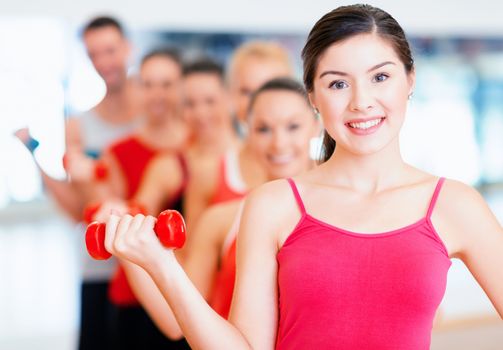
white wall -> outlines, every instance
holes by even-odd
[[[0,0],[0,16],[19,15],[48,15],[62,18],[76,25],[80,25],[88,18],[98,13],[111,13],[120,17],[133,28],[144,28],[234,30],[257,31],[257,30],[306,32],[322,14],[342,4],[353,3],[348,1],[320,0],[185,0],[178,1],[162,0],[91,0],[79,1],[57,0],[22,0],[18,1]],[[503,36],[503,22],[500,17],[503,10],[503,1],[497,0],[419,0],[415,1],[377,0],[370,3],[389,11],[401,23],[409,34],[441,34],[486,35]]]

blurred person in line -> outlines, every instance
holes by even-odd
[[[66,215],[76,222],[81,221],[84,207],[87,203],[104,198],[93,177],[95,162],[103,150],[119,138],[131,133],[138,125],[137,118],[140,114],[138,83],[134,78],[128,77],[127,70],[131,47],[122,24],[114,18],[104,16],[91,19],[82,29],[82,38],[87,52],[94,67],[106,85],[106,93],[102,101],[90,110],[69,118],[66,122],[65,137],[66,148],[65,159],[68,180],[57,180],[48,175],[38,166],[46,189]],[[106,262],[95,262],[83,251],[83,281],[81,293],[79,349],[107,349],[107,325],[110,305],[107,296],[108,282],[115,265],[113,260]],[[31,152],[34,141],[26,128],[15,133]]]
[[[249,128],[248,139],[251,150],[266,173],[266,181],[295,176],[311,168],[315,163],[310,157],[310,140],[320,132],[320,125],[311,108],[305,90],[301,84],[290,78],[277,78],[267,82],[252,95],[250,101],[247,122]],[[191,234],[193,235],[186,258],[182,263],[185,271],[205,300],[224,318],[228,317],[234,285],[236,237],[242,210],[243,198],[215,205],[206,210]],[[164,298],[148,274],[137,265],[124,261],[124,267],[133,286],[143,305],[154,321],[168,338],[177,339],[182,336],[181,330]]]
[[[188,142],[189,130],[182,116],[182,63],[179,53],[173,49],[165,48],[151,51],[142,58],[139,73],[141,98],[143,112],[142,122],[135,132],[113,143],[104,153],[102,160],[108,170],[107,181],[102,184],[109,192],[106,202],[133,200],[141,207],[150,207],[142,204],[147,202],[148,198],[135,197],[145,172],[154,158],[161,154],[170,167],[166,175],[167,186],[163,188],[163,196],[162,209],[176,209],[181,211],[182,196],[188,177],[187,165],[182,154]],[[119,265],[110,282],[109,289],[109,297],[113,305],[110,328],[112,346],[121,349],[181,349],[189,347],[182,340],[180,344],[171,342],[159,332],[138,302],[128,283],[122,267]]]
[[[236,282],[229,320],[224,319],[210,307],[180,265],[173,251],[162,246],[153,231],[156,218],[140,215],[111,216],[106,224],[105,247],[119,257],[138,265],[150,274],[174,313],[183,333],[193,348],[212,349],[384,349],[429,349],[434,314],[444,294],[451,258],[460,258],[486,293],[499,315],[503,318],[503,280],[501,274],[503,263],[503,229],[480,194],[471,187],[457,181],[429,174],[404,162],[400,153],[399,135],[415,83],[414,61],[404,31],[390,14],[374,6],[359,4],[339,7],[319,19],[310,32],[303,50],[304,82],[312,107],[324,120],[325,134],[322,164],[287,180],[276,180],[263,185],[247,196],[240,224],[236,252]]]
[[[70,116],[66,122],[65,128],[66,160],[66,168],[70,181],[61,181],[48,176],[44,171],[40,169],[45,186],[64,212],[71,218],[77,222],[81,220],[83,207],[90,201],[100,195],[93,181],[94,160],[98,159],[104,149],[117,139],[131,133],[138,125],[137,119],[141,112],[141,107],[139,101],[139,87],[137,79],[127,76],[128,63],[131,47],[122,24],[112,17],[98,17],[89,21],[82,31],[82,38],[89,57],[95,69],[106,85],[106,93],[103,99],[93,108],[76,116]],[[23,129],[17,132],[18,137],[28,146],[30,139],[29,130]]]
[[[244,125],[249,106],[251,94],[263,84],[272,78],[293,76],[293,71],[288,54],[279,44],[271,41],[250,41],[237,48],[231,58],[227,74],[227,83],[229,88],[234,115],[242,141],[239,148],[231,148],[221,155],[216,172],[213,167],[211,172],[215,177],[208,178],[209,169],[202,166],[197,168],[193,174],[187,190],[185,215],[189,226],[197,221],[199,217],[206,208],[212,205],[243,197],[249,190],[264,182],[265,174],[260,164],[254,157],[247,139]],[[214,167],[214,162],[210,165]]]
[[[244,137],[246,133],[247,120],[246,120],[251,97],[254,92],[267,81],[273,78],[280,77],[287,77],[293,75],[293,69],[288,52],[279,44],[273,41],[252,40],[242,44],[236,49],[231,58],[228,66],[227,75],[227,79],[232,100],[234,114],[236,126],[240,135]]]
[[[119,213],[124,213],[128,211],[126,199],[144,208],[146,212],[155,215],[166,208],[176,209],[183,213],[183,209],[179,200],[188,175],[201,165],[216,174],[218,161],[223,153],[231,148],[237,148],[241,142],[232,126],[232,117],[228,91],[225,85],[225,77],[223,67],[210,59],[202,58],[185,65],[183,70],[181,102],[183,118],[190,131],[188,143],[183,151],[183,156],[169,152],[159,152],[149,160],[149,165],[143,168],[141,179],[137,178],[133,192],[130,184],[126,196],[122,195],[125,189],[123,184],[114,190],[114,194],[104,201],[99,209],[94,215],[93,219],[100,221],[106,220],[112,210]],[[112,322],[114,346],[133,348],[140,346],[132,336],[145,331],[140,322],[151,324],[150,318],[146,323],[144,311],[138,305],[137,297],[143,306],[147,305],[138,292],[138,285],[129,283],[121,266],[111,282],[110,294],[113,304],[118,305],[119,323]],[[168,344],[169,338],[163,337],[164,342],[155,335],[156,345],[151,341],[141,344],[150,347],[162,344],[168,348],[183,348],[188,346],[184,340],[176,341],[179,337],[174,337],[175,341]],[[144,78],[159,76],[159,73],[148,68],[155,68],[148,59],[141,68],[141,79],[144,84]],[[109,152],[107,164],[117,163],[117,157],[113,157],[113,152]],[[124,182],[124,179],[116,181],[117,175],[111,175],[110,180],[115,184],[112,188]],[[128,159],[127,152],[124,158],[137,169],[136,159]],[[166,136],[164,140],[152,140],[152,142],[170,142]],[[145,108],[148,114],[151,110],[147,102]],[[211,178],[214,174],[208,172],[205,177]],[[150,104],[154,111],[158,108],[154,104]],[[145,283],[141,288],[145,288],[150,285]],[[112,151],[118,147],[112,146]],[[173,203],[175,196],[177,201]]]
[[[184,154],[188,165],[190,176],[187,191],[196,189],[216,182],[219,169],[219,161],[228,150],[238,149],[242,142],[237,135],[233,127],[230,98],[225,82],[224,70],[222,66],[209,59],[200,59],[186,65],[183,80],[183,115],[191,131],[190,142]],[[171,168],[168,156],[161,155],[153,160],[143,180],[137,195],[138,200],[148,207],[148,212],[159,213],[162,209],[162,204],[169,189],[169,179],[166,175]],[[184,197],[184,214],[191,210],[190,203]],[[191,185],[195,181],[199,186]]]
[[[182,82],[182,114],[190,131],[189,143],[183,151],[183,158],[170,152],[163,152],[156,155],[149,161],[136,185],[134,193],[130,191],[128,197],[112,196],[102,204],[93,216],[93,220],[104,221],[109,216],[111,209],[121,213],[128,212],[126,198],[144,208],[146,212],[155,215],[170,207],[177,209],[183,213],[185,209],[185,204],[178,201],[174,207],[171,199],[176,194],[178,198],[181,180],[185,180],[188,176],[182,176],[187,170],[190,184],[194,170],[201,166],[207,169],[206,178],[210,179],[216,176],[218,168],[218,162],[223,154],[229,149],[239,147],[241,142],[233,128],[231,109],[228,92],[225,85],[224,71],[222,66],[212,60],[204,58],[189,63],[184,67]],[[111,294],[112,298],[122,300],[123,304],[132,303],[137,304],[134,295],[125,282],[122,268],[116,276],[121,283],[112,285]],[[185,248],[178,252],[179,258],[183,256]],[[182,162],[187,166],[182,172]],[[205,181],[202,176],[199,181]],[[130,162],[134,166],[135,161]]]

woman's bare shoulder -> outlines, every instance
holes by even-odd
[[[269,182],[255,189],[248,195],[246,199],[241,222],[241,228],[245,231],[249,231],[257,233],[260,232],[266,235],[274,237],[278,247],[280,247],[285,238],[293,229],[301,216],[291,188],[289,184],[285,179]],[[240,235],[242,231],[240,228]]]

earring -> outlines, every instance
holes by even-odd
[[[408,96],[408,100],[411,100],[413,96],[413,92],[410,92]]]
[[[319,110],[315,107],[313,107],[313,111],[315,115],[316,119],[320,119],[321,116]]]

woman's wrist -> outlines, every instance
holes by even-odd
[[[158,258],[154,259],[150,262],[144,267],[147,272],[156,280],[160,278],[164,279],[167,277],[169,278],[180,272],[180,270],[183,271],[175,256],[174,251],[170,249],[166,249],[160,254]]]

